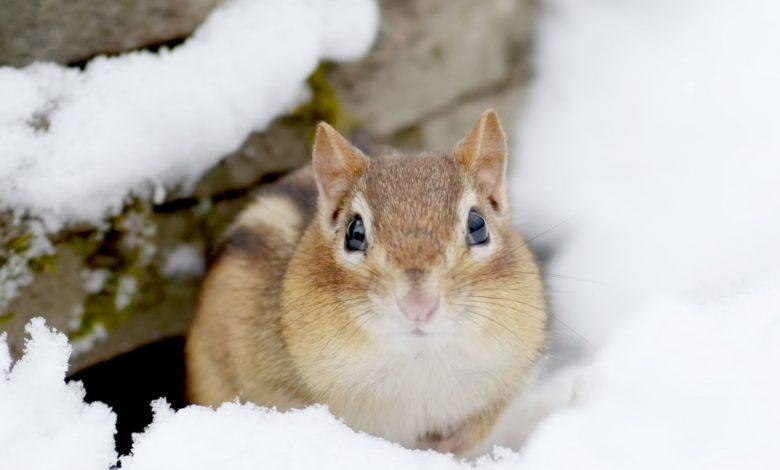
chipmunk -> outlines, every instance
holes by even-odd
[[[226,235],[220,252],[204,280],[197,313],[186,344],[189,399],[196,403],[214,405],[237,399],[280,409],[298,408],[321,402],[350,426],[412,448],[429,448],[460,454],[483,440],[508,402],[519,393],[546,349],[548,319],[542,280],[532,254],[511,223],[505,184],[506,138],[496,113],[486,110],[465,139],[450,154],[384,155],[370,160],[329,125],[319,124],[313,149],[313,164],[274,183],[241,213]]]

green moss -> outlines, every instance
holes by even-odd
[[[68,334],[71,339],[77,339],[88,335],[93,331],[96,325],[101,324],[107,329],[111,329],[121,324],[126,318],[117,310],[115,301],[118,283],[118,277],[112,275],[101,291],[88,296],[83,303],[83,312],[80,319],[79,327]]]
[[[29,249],[32,238],[32,234],[28,232],[18,236],[10,240],[7,244],[7,249],[14,252],[19,253],[23,252]]]
[[[67,239],[66,244],[72,248],[82,259],[88,259],[98,248],[102,239],[102,235],[97,231],[92,231],[86,232],[71,237]]]
[[[297,120],[305,122],[311,126],[308,137],[313,141],[316,124],[322,121],[327,122],[339,130],[343,130],[347,122],[335,91],[328,82],[326,73],[329,66],[327,63],[323,63],[307,78],[307,84],[311,92],[311,97],[310,101],[300,106],[292,113],[291,118]]]
[[[20,289],[28,285],[35,275],[45,271],[52,271],[55,267],[56,255],[48,235],[43,231],[39,221],[33,219],[11,220],[5,219],[0,220],[0,270],[4,270],[2,277],[9,279],[13,282],[20,280],[16,287]],[[1,309],[6,307],[14,298],[2,295],[0,299]],[[13,297],[18,294],[19,290],[11,290]],[[9,262],[13,262],[7,270],[5,269]]]
[[[438,44],[433,47],[431,51],[432,57],[436,60],[440,60],[443,58],[444,54],[444,47],[440,44]]]
[[[15,316],[15,312],[13,311],[9,311],[4,313],[0,314],[0,326],[4,325],[5,323],[9,321]]]
[[[31,270],[34,274],[38,274],[44,272],[56,272],[56,261],[57,257],[56,254],[46,254],[29,260],[28,265]]]
[[[159,301],[159,289],[154,289],[159,277],[151,263],[150,250],[154,249],[157,228],[153,225],[150,205],[135,197],[125,208],[123,212],[109,221],[109,228],[102,232],[87,233],[69,242],[83,258],[88,269],[104,269],[109,271],[109,277],[100,290],[87,296],[83,304],[83,310],[78,327],[69,333],[70,339],[77,339],[89,335],[99,323],[108,330],[114,329],[124,323],[133,315],[144,311],[155,302]],[[124,283],[133,283],[132,292],[122,292]],[[127,296],[127,304],[117,305],[119,296]]]

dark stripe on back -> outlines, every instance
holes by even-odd
[[[301,181],[290,180],[288,181],[283,180],[278,183],[271,186],[262,192],[263,195],[277,195],[286,197],[300,210],[305,227],[314,218],[317,208],[317,204],[318,192],[314,184],[309,185]]]
[[[302,219],[301,234],[315,216],[317,209],[318,192],[314,178],[310,167],[304,167],[261,189],[257,198],[248,204],[247,208],[257,204],[262,204],[263,196],[282,196],[291,202],[299,211]],[[275,235],[263,226],[239,226],[229,229],[209,260],[209,268],[229,253],[242,253],[253,259],[262,260],[271,260],[276,253],[270,251],[275,248]],[[274,221],[268,221],[270,225]]]

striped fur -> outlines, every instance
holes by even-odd
[[[324,402],[351,426],[412,447],[429,447],[461,453],[484,438],[508,401],[521,389],[546,347],[547,317],[543,287],[537,267],[521,236],[512,228],[503,181],[506,143],[496,115],[484,113],[472,132],[451,154],[387,155],[369,161],[329,127],[321,127],[315,146],[314,170],[309,166],[279,181],[258,197],[238,218],[225,236],[223,245],[203,284],[198,311],[187,342],[188,392],[194,402],[213,405],[237,398],[283,409]],[[393,299],[399,289],[427,283],[442,291],[442,311],[427,327],[425,338],[413,336]],[[472,207],[482,212],[490,230],[489,244],[467,247],[465,222]],[[368,247],[365,253],[344,250],[345,228],[356,213],[364,220]]]

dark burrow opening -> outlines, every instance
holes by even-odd
[[[83,382],[86,392],[86,402],[100,401],[111,407],[117,416],[117,433],[115,437],[117,452],[122,456],[130,453],[132,442],[132,433],[141,432],[152,420],[151,401],[160,398],[165,398],[174,410],[186,406],[184,391],[185,366],[184,357],[184,337],[173,337],[150,344],[95,365],[70,376],[68,380],[75,380]]]

